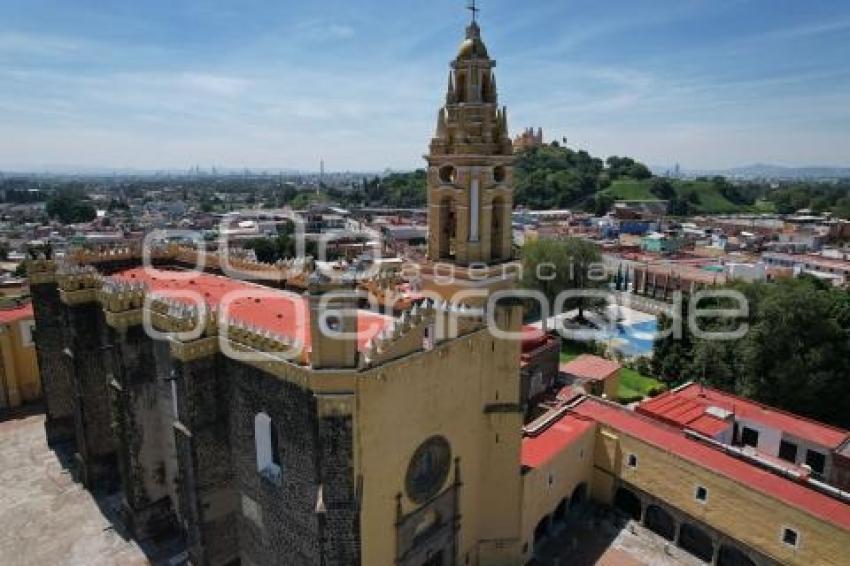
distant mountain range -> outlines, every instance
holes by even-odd
[[[813,166],[791,167],[768,164],[755,164],[746,166],[724,169],[715,169],[697,170],[683,169],[680,174],[687,177],[720,175],[728,178],[743,179],[747,180],[754,179],[779,180],[830,180],[850,178],[850,167],[826,166]],[[673,170],[673,167],[662,167],[651,167],[656,174],[662,175]]]

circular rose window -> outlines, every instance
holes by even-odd
[[[406,488],[408,496],[415,503],[422,504],[438,493],[447,479],[450,467],[451,451],[448,441],[443,436],[434,436],[422,443],[417,449],[410,461],[406,476]]]

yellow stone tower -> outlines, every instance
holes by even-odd
[[[513,152],[511,139],[508,134],[506,109],[499,107],[494,69],[497,63],[489,57],[478,23],[473,19],[450,70],[445,105],[439,112],[436,134],[431,142],[428,156],[429,259],[434,262],[451,262],[464,267],[479,262],[490,265],[511,259],[511,215],[513,200]]]

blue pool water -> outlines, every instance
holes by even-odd
[[[602,340],[615,340],[614,349],[628,357],[647,356],[652,355],[653,345],[653,339],[658,327],[657,319],[628,325],[617,324],[615,334],[605,333]]]
[[[625,323],[611,323],[598,330],[568,330],[561,334],[565,339],[583,342],[590,342],[607,343],[614,350],[627,357],[651,356],[653,350],[654,336],[658,328],[657,319],[652,319],[639,322]]]

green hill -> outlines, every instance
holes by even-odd
[[[659,198],[651,193],[648,182],[631,179],[619,179],[612,182],[610,187],[601,192],[606,194],[617,200],[651,200]]]
[[[734,203],[721,193],[721,189],[714,181],[704,180],[687,181],[671,180],[670,183],[676,195],[671,200],[676,199],[688,203],[688,211],[692,213],[734,213],[749,209],[748,205]],[[658,199],[663,196],[652,191],[654,178],[649,180],[619,179],[612,182],[611,186],[600,193],[609,196],[615,200],[649,200]]]
[[[803,208],[810,208],[817,212],[831,210],[839,217],[850,218],[850,183],[819,184],[797,183],[773,188],[765,183],[731,183],[722,177],[702,178],[695,180],[679,180],[655,177],[645,165],[631,158],[614,156],[605,160],[591,156],[587,151],[566,148],[554,143],[520,152],[515,158],[515,205],[535,209],[571,209],[603,214],[610,210],[616,200],[666,200],[670,202],[670,214],[676,216],[753,212],[771,212],[790,213]],[[347,206],[366,205],[402,207],[420,207],[426,204],[426,175],[424,170],[363,179],[362,185],[347,192],[328,188],[324,191],[328,198]]]

